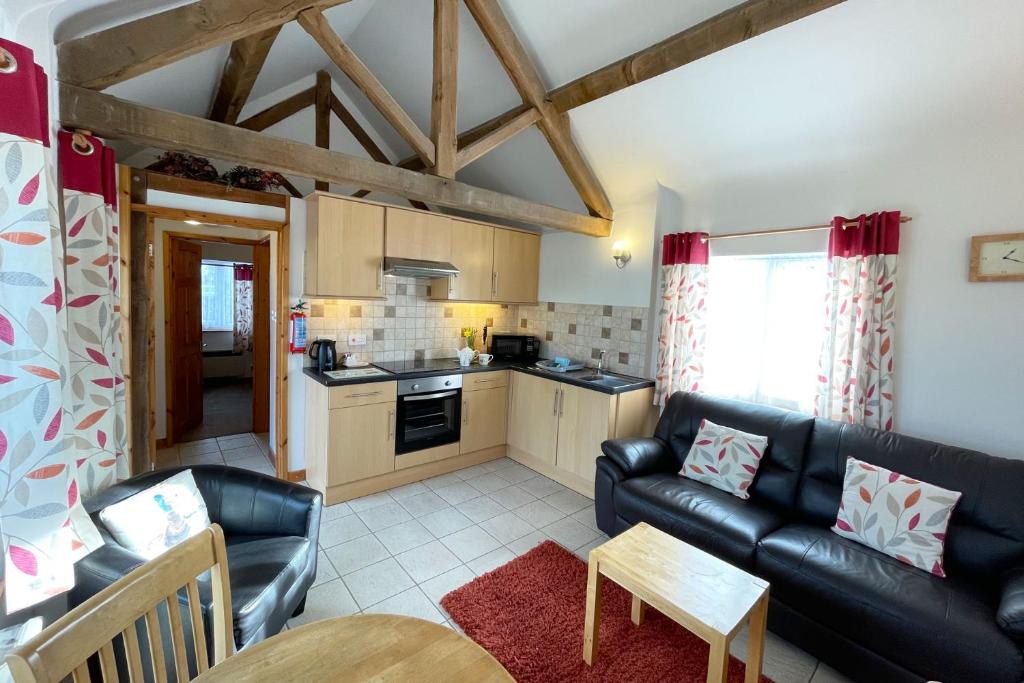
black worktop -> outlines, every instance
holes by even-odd
[[[328,387],[361,384],[457,374],[511,370],[581,387],[606,394],[617,394],[652,387],[656,384],[651,380],[609,372],[603,373],[620,379],[636,380],[628,384],[616,387],[608,387],[581,380],[580,377],[594,374],[595,370],[591,368],[563,373],[544,370],[521,361],[501,361],[496,359],[486,366],[477,363],[464,367],[416,372],[390,373],[376,376],[339,379],[331,379],[313,367],[303,367],[304,374],[323,385]]]

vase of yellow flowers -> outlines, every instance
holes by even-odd
[[[469,327],[461,328],[461,337],[465,340],[466,348],[475,349],[475,341],[477,332],[476,328]]]

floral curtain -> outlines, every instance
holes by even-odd
[[[68,428],[75,442],[80,493],[86,497],[129,475],[119,287],[120,262],[114,153],[96,137],[62,132],[58,136],[59,158],[63,185],[68,333],[67,337],[70,360],[70,405],[72,419]]]
[[[73,562],[103,542],[82,506],[76,463],[78,457],[71,403],[66,399],[70,376],[62,238],[50,147],[47,79],[30,49],[0,38],[0,540],[3,552],[4,596],[8,614],[70,589],[74,583]]]
[[[233,335],[233,353],[251,352],[253,348],[252,338],[253,326],[253,266],[249,264],[234,264],[234,305],[235,315]]]
[[[860,216],[852,220],[841,217],[834,218],[829,240],[829,288],[826,297],[826,323],[817,388],[815,414],[822,417],[887,430],[893,430],[895,298],[900,229],[900,211],[892,211]]]
[[[699,391],[703,375],[703,363],[706,332],[706,311],[708,244],[706,233],[678,233],[664,236],[662,248],[662,262],[660,328],[654,404],[663,408],[672,394],[680,390]]]

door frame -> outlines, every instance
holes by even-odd
[[[132,475],[152,469],[156,454],[155,415],[155,309],[152,295],[154,275],[154,225],[156,216],[182,221],[189,220],[270,231],[276,235],[277,259],[276,269],[277,299],[275,310],[277,320],[274,387],[275,435],[272,451],[276,474],[280,478],[298,482],[305,478],[305,470],[288,471],[288,334],[287,323],[289,311],[290,196],[235,188],[201,181],[186,181],[161,174],[120,165],[120,223],[128,229],[121,230],[122,282],[142,285],[125,289],[131,293],[121,311],[125,333],[125,347],[130,350],[125,356],[126,398],[132,455]],[[284,221],[273,221],[152,205],[147,202],[149,189],[165,189],[176,194],[276,207],[284,209]],[[215,237],[203,235],[203,239],[216,241]]]
[[[268,245],[268,238],[252,239],[195,233],[175,230],[163,232],[164,331],[165,347],[164,361],[165,373],[165,411],[167,415],[166,445],[171,446],[178,442],[178,436],[174,431],[173,423],[174,393],[173,384],[170,380],[174,372],[174,355],[166,351],[167,342],[171,339],[173,298],[170,286],[172,274],[170,254],[174,240],[215,242],[251,246],[254,250],[262,245]],[[254,335],[258,326],[257,321],[269,331],[269,310],[260,309],[253,305],[253,325]],[[252,408],[254,419],[253,425],[255,431],[255,408],[257,399],[255,371],[253,377],[253,389]],[[261,271],[255,274],[269,279],[270,273]],[[270,348],[266,348],[268,362],[272,352]],[[254,275],[254,297],[255,295],[255,279]],[[269,395],[269,378],[267,386]]]

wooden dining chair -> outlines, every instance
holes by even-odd
[[[189,660],[194,661],[194,670],[200,673],[210,668],[197,577],[209,570],[212,593],[213,663],[219,663],[232,653],[234,645],[230,589],[224,536],[220,527],[214,524],[131,572],[71,611],[7,656],[6,661],[16,683],[58,683],[71,674],[74,683],[91,683],[89,660],[96,655],[101,681],[120,683],[117,662],[119,656],[131,683],[141,683],[145,680],[167,683],[168,673],[165,658],[165,638],[169,638],[173,655],[173,670],[179,683],[190,680]],[[186,633],[182,616],[186,602],[192,648],[191,659],[186,648]],[[144,656],[139,634],[144,631],[147,652]],[[167,617],[161,620],[161,604]]]

